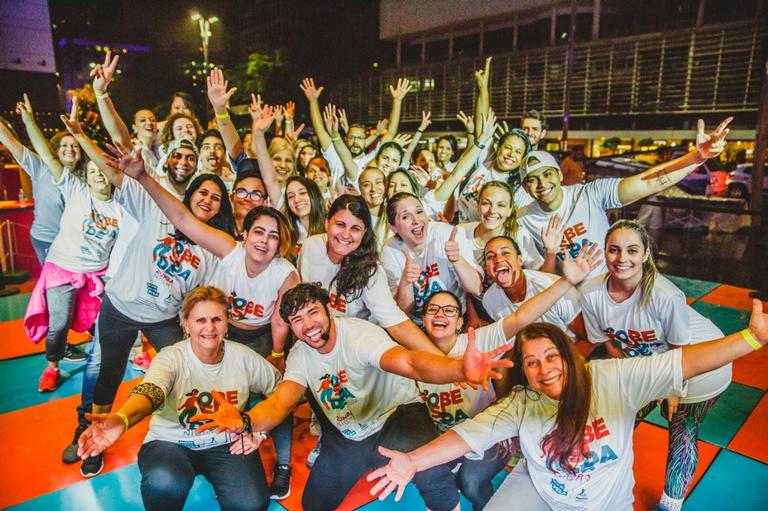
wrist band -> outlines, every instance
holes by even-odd
[[[109,93],[107,92],[102,93],[104,94],[96,93],[95,94],[96,98],[100,99],[107,98],[109,97]]]
[[[417,129],[416,132],[418,133],[422,133],[423,135],[424,131],[425,130],[420,129]]]
[[[243,422],[243,427],[240,433],[246,433],[244,432],[252,433],[251,419],[249,415],[245,412],[240,412],[241,418]]]
[[[115,414],[123,421],[126,432],[128,430],[130,426],[128,417],[123,413],[119,411]]]
[[[260,431],[252,433],[254,434],[254,435],[259,437],[262,441],[266,440],[268,437],[266,433]]]
[[[281,358],[285,356],[285,352],[283,351],[279,352],[275,352],[274,349],[271,353],[271,356],[274,358]]]
[[[472,143],[481,150],[483,150],[486,148],[487,144],[481,144],[477,139]]]
[[[746,343],[756,351],[762,348],[764,346],[758,342],[753,335],[749,329],[750,328],[746,328],[740,332]]]
[[[228,112],[224,112],[226,113],[220,114],[216,113],[215,115],[216,119],[229,119],[230,117],[229,113]]]
[[[333,141],[337,141],[341,140],[341,137],[339,133],[335,133],[337,134],[333,136],[331,136],[331,140]]]

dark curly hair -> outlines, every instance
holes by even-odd
[[[328,292],[320,286],[309,283],[300,283],[286,292],[282,297],[279,312],[280,316],[287,325],[289,322],[289,318],[305,306],[313,302],[318,302],[325,308],[326,314],[330,315],[328,308],[329,298]]]
[[[352,252],[342,259],[338,272],[329,285],[331,289],[335,284],[338,295],[343,296],[349,301],[360,298],[371,277],[376,273],[378,262],[378,255],[372,227],[370,213],[365,203],[361,197],[347,194],[342,194],[332,204],[328,213],[328,221],[330,222],[335,214],[342,210],[347,210],[353,215],[362,221],[365,229],[360,245]]]

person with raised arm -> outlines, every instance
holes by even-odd
[[[408,483],[416,474],[472,452],[479,454],[500,441],[519,436],[524,458],[500,486],[485,510],[518,509],[528,511],[575,508],[591,511],[613,510],[628,511],[633,510],[633,432],[636,413],[649,402],[672,395],[685,395],[687,382],[697,376],[718,369],[768,344],[768,314],[763,313],[763,304],[755,298],[749,324],[746,329],[717,340],[686,346],[654,356],[584,362],[565,333],[555,326],[537,322],[520,331],[512,350],[513,370],[519,384],[495,404],[426,445],[408,452],[378,448],[390,462],[369,475],[368,480],[377,481],[371,492],[383,500],[394,491],[398,501]]]
[[[496,368],[508,366],[508,362],[493,360],[509,348],[502,347],[487,353],[479,352],[471,339],[463,359],[453,359],[440,355],[406,349],[392,341],[383,329],[361,319],[333,317],[328,309],[329,294],[315,284],[303,283],[285,293],[280,308],[280,314],[300,341],[291,348],[283,381],[269,398],[247,412],[247,419],[256,430],[269,430],[297,405],[306,393],[320,421],[323,438],[323,448],[311,472],[304,491],[302,505],[307,511],[335,509],[362,475],[382,459],[376,450],[377,446],[419,446],[435,437],[436,431],[419,399],[414,380],[441,383],[464,380],[487,387],[489,378],[497,377]],[[438,466],[416,478],[415,483],[428,508],[434,510],[458,510],[458,492],[447,466]],[[194,420],[211,420],[201,430],[233,431],[241,429],[244,417],[231,405],[222,401],[217,412],[198,414]]]
[[[577,253],[584,243],[602,243],[609,228],[606,210],[623,207],[668,188],[681,180],[705,161],[722,153],[731,116],[720,123],[712,133],[706,134],[703,120],[698,121],[695,149],[681,157],[655,166],[641,173],[623,178],[608,178],[598,179],[585,184],[562,186],[562,175],[558,163],[550,153],[543,151],[533,151],[526,156],[520,167],[520,174],[524,188],[534,200],[518,211],[519,225],[528,231],[542,257],[553,249],[545,247],[543,234],[556,214],[561,224],[560,248],[555,261],[558,273],[566,252]],[[606,267],[602,266],[594,271],[592,276],[603,273]]]

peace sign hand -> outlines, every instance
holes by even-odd
[[[725,143],[725,137],[729,132],[728,125],[733,119],[733,117],[728,117],[720,123],[716,129],[710,134],[705,134],[705,124],[703,120],[699,119],[697,125],[696,147],[699,154],[703,159],[710,159],[719,155],[723,150]]]
[[[93,76],[93,89],[97,94],[102,95],[107,92],[107,89],[112,80],[118,64],[119,55],[115,55],[113,59],[111,51],[107,51],[103,64],[98,64],[89,73],[92,78]]]
[[[20,115],[23,122],[34,122],[34,112],[30,101],[27,93],[23,93],[23,100],[16,103],[16,113]]]
[[[83,134],[82,126],[78,119],[78,101],[76,95],[72,99],[72,104],[70,113],[69,117],[60,114],[60,118],[69,132],[74,136]]]

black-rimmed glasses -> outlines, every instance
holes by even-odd
[[[263,192],[256,190],[250,192],[242,188],[237,188],[234,193],[237,198],[243,200],[249,198],[253,201],[260,201],[264,199],[265,195]]]
[[[460,310],[458,306],[448,305],[441,306],[434,304],[430,304],[425,310],[424,315],[435,315],[442,310],[444,315],[447,317],[454,317],[458,315]]]

